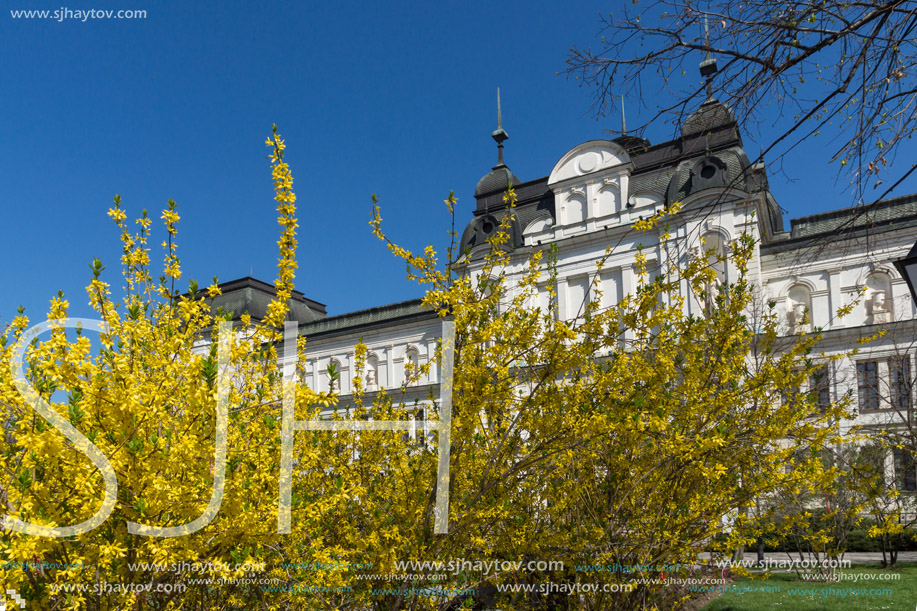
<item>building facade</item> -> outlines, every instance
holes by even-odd
[[[476,208],[461,236],[462,261],[473,275],[508,210],[503,195],[511,183],[517,195],[509,236],[513,262],[508,272],[510,287],[533,251],[555,246],[557,261],[556,297],[558,317],[570,320],[580,315],[584,301],[600,297],[600,307],[611,307],[636,288],[635,256],[639,244],[651,274],[665,263],[686,262],[712,248],[726,256],[725,262],[713,262],[719,282],[730,282],[737,276],[728,259],[729,243],[744,232],[755,238],[756,250],[749,273],[763,301],[775,303],[785,334],[823,332],[820,350],[832,355],[849,352],[859,339],[884,328],[887,333],[854,356],[824,363],[821,376],[811,382],[821,404],[850,394],[857,414],[842,427],[909,427],[913,402],[915,307],[905,282],[891,263],[905,255],[917,239],[917,195],[791,219],[787,230],[780,207],[770,192],[765,166],[749,162],[732,110],[711,97],[682,124],[680,138],[657,144],[632,136],[587,141],[564,153],[547,176],[528,181],[517,178],[503,160],[503,143],[508,137],[502,126],[492,134],[498,146],[498,164],[476,184]],[[381,389],[400,389],[404,403],[421,400],[438,387],[440,373],[435,365],[417,380],[409,380],[406,373],[432,361],[441,331],[441,319],[417,299],[329,317],[322,304],[295,293],[291,316],[308,340],[307,384],[319,391],[337,390],[346,405],[355,374],[354,348],[361,339],[368,349],[364,386],[369,395]],[[249,311],[256,319],[274,293],[271,285],[248,278],[224,284],[218,303],[227,311]],[[679,212],[668,221],[671,237],[662,244],[657,234],[634,232],[633,222],[648,217],[676,201],[683,203]],[[887,456],[886,467],[904,489],[917,489],[917,466],[906,456]],[[689,298],[688,312],[701,314],[706,304]],[[860,298],[848,316],[839,317],[837,309]],[[547,308],[548,286],[539,289],[539,305]],[[609,249],[610,253],[598,273],[595,264]],[[336,382],[330,372],[340,372]]]

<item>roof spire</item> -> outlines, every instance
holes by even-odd
[[[621,120],[622,124],[621,131],[622,137],[627,135],[625,115],[624,100],[624,96],[622,93],[621,98]]]
[[[498,163],[493,167],[491,172],[480,179],[475,190],[475,197],[480,198],[486,195],[504,191],[509,184],[520,184],[519,180],[504,163],[503,144],[509,137],[502,125],[502,113],[499,88],[497,88],[497,129],[491,135],[498,147]],[[489,205],[488,200],[484,199],[484,208],[478,210],[487,210]]]
[[[711,59],[709,47],[710,40],[709,35],[708,17],[705,13],[704,18],[705,41],[706,53],[706,60]]]
[[[707,101],[713,101],[714,99],[712,82],[713,76],[718,70],[716,59],[711,57],[710,48],[710,42],[709,29],[707,16],[705,13],[704,18],[705,42],[706,58],[700,63],[699,67],[701,75],[706,79],[706,87]]]
[[[496,167],[505,167],[503,152],[503,142],[509,138],[507,133],[502,126],[502,116],[500,98],[500,91],[498,86],[497,91],[497,102],[498,128],[490,136],[497,142],[498,148],[498,162]]]

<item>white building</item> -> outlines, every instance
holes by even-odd
[[[891,262],[904,256],[917,239],[917,195],[905,196],[859,208],[848,208],[792,219],[787,231],[780,209],[770,192],[764,166],[750,164],[731,110],[711,97],[683,123],[679,139],[656,144],[631,136],[585,142],[563,154],[547,176],[526,182],[515,177],[503,160],[503,142],[509,136],[500,128],[492,134],[498,145],[498,164],[479,181],[475,192],[476,208],[461,238],[461,247],[472,272],[488,247],[486,239],[496,231],[507,208],[502,196],[511,182],[518,196],[510,238],[515,260],[523,263],[534,250],[556,244],[558,263],[558,316],[567,319],[576,317],[596,272],[595,264],[609,246],[613,249],[598,278],[604,306],[610,306],[635,289],[634,255],[640,242],[650,270],[662,261],[684,261],[699,254],[701,241],[722,251],[739,233],[750,232],[758,246],[750,270],[765,299],[776,303],[788,334],[823,329],[822,351],[844,352],[882,325],[889,333],[866,347],[855,357],[828,364],[818,387],[820,401],[835,400],[850,391],[859,414],[844,426],[897,426],[911,417],[913,371],[911,343],[916,336],[914,304],[905,283]],[[307,384],[320,391],[330,390],[329,364],[340,373],[339,390],[344,405],[353,387],[354,347],[361,338],[368,348],[366,390],[402,388],[406,372],[432,359],[442,327],[439,317],[414,300],[328,317],[323,305],[296,293],[291,316],[308,338]],[[247,310],[256,318],[263,312],[273,290],[270,285],[248,278],[221,285],[225,294],[216,303],[237,314]],[[663,247],[653,233],[636,233],[631,227],[638,218],[646,218],[675,200],[684,205],[669,223],[673,238]],[[917,469],[911,460],[887,457],[887,468],[905,489],[917,489]],[[423,399],[439,381],[436,366],[406,389],[405,403]],[[839,319],[834,313],[862,291],[861,303],[847,316]],[[726,282],[735,279],[735,270],[720,264],[717,274]],[[699,313],[705,306],[695,300],[687,304],[690,311]]]

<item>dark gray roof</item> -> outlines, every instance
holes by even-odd
[[[622,147],[631,155],[639,153],[644,151],[650,147],[650,141],[644,138],[625,134],[617,137],[612,140],[614,142]]]
[[[513,184],[517,199],[517,208],[521,208],[527,204],[535,202],[542,206],[553,210],[554,202],[554,195],[547,185],[548,176],[518,184]],[[480,196],[476,195],[477,204],[473,214],[478,216],[504,209],[507,204],[503,200],[506,188]]]
[[[713,125],[708,131],[685,135],[672,141],[651,145],[647,140],[633,136],[619,137],[614,141],[627,148],[634,166],[631,176],[630,194],[653,193],[665,201],[673,180],[678,182],[675,193],[679,193],[688,181],[693,164],[706,155],[723,151],[724,176],[727,181],[733,181],[750,164],[741,149],[742,143],[736,123],[732,122]],[[554,208],[554,194],[547,186],[548,176],[519,184],[513,183],[517,198],[516,219],[519,235],[512,235],[513,243],[522,243],[521,232],[530,222],[540,217],[556,219]],[[490,214],[498,224],[503,215],[498,213],[506,207],[503,197],[505,190],[505,185],[490,192],[476,192],[475,218],[468,225],[463,233],[461,244],[463,251],[475,246],[486,237],[485,224],[479,217]],[[718,120],[723,117],[710,110],[711,103],[704,112],[713,113]],[[697,184],[692,184],[689,192],[696,191]],[[746,181],[742,181],[742,187],[746,187]],[[731,117],[731,111],[725,115]]]
[[[498,233],[499,227],[509,212],[506,208],[493,214],[487,214],[473,218],[463,232],[460,244],[460,251],[464,253],[483,245],[487,244],[487,240]],[[520,223],[517,209],[509,223],[509,238],[508,249],[519,247],[523,244],[522,233],[525,226]]]
[[[493,168],[491,172],[482,177],[477,184],[475,191],[475,197],[490,193],[506,191],[507,187],[511,183],[515,186],[521,182],[511,171],[507,166],[499,164]]]
[[[383,327],[401,323],[437,317],[437,313],[424,306],[421,299],[415,299],[387,305],[379,306],[325,318],[301,325],[299,329],[300,334],[310,337],[324,336],[340,333],[350,332],[357,328],[369,329]]]
[[[917,228],[917,194],[911,194],[860,206],[851,207],[790,219],[791,229],[786,239],[761,246],[761,254],[770,254],[804,246],[809,243],[828,237],[852,237],[884,231],[908,228]],[[836,235],[839,230],[842,234]]]
[[[524,231],[529,224],[536,220],[541,219],[555,221],[553,206],[549,206],[547,201],[520,206],[515,211],[515,216],[520,228]],[[553,204],[552,200],[549,204]]]
[[[726,149],[735,148],[740,152],[743,145],[735,122],[718,126],[705,133],[698,133],[655,145],[650,146],[646,140],[646,145],[635,146],[629,151],[634,168],[631,174],[631,193],[646,191],[655,192],[664,197],[668,189],[670,180],[681,162]],[[537,179],[520,184],[514,183],[514,189],[517,195],[517,207],[521,208],[526,202],[544,199],[550,200],[550,207],[553,212],[553,193],[547,188],[547,177]],[[476,194],[477,205],[474,214],[479,215],[496,212],[507,205],[502,201],[505,188],[490,193]],[[727,164],[732,165],[731,161],[727,160]]]
[[[664,200],[671,177],[675,174],[674,168],[668,168],[659,170],[647,172],[631,176],[629,190],[631,196],[642,193],[651,193],[656,194]]]
[[[687,121],[682,137],[655,145],[642,138],[631,136],[617,137],[614,142],[625,147],[630,155],[633,169],[630,175],[629,195],[654,194],[667,204],[708,188],[729,186],[752,192],[767,193],[765,214],[769,224],[765,229],[765,240],[771,239],[772,234],[783,230],[782,212],[768,191],[768,182],[763,165],[751,165],[742,147],[742,140],[732,112],[728,106],[712,100],[703,104]],[[514,186],[517,197],[516,219],[520,231],[537,218],[550,216],[556,219],[554,211],[554,195],[547,185],[545,177]],[[496,219],[503,218],[499,211],[507,206],[503,201],[504,189],[476,195],[475,217],[491,215]],[[483,225],[476,217],[466,226],[461,243],[464,250],[480,241]],[[522,242],[514,234],[513,242]]]
[[[522,231],[533,221],[539,218],[555,220],[554,205],[554,193],[547,186],[548,176],[514,186],[517,200],[514,214],[515,219],[511,224],[510,247],[517,247],[523,244]],[[505,214],[506,203],[502,200],[506,189],[476,198],[477,206],[474,212],[474,217],[464,230],[460,244],[460,252],[465,252],[484,243],[489,236],[493,234]]]
[[[706,132],[721,126],[735,123],[735,116],[731,109],[725,104],[721,103],[714,99],[711,99],[706,101],[693,113],[686,120],[682,126],[682,135],[687,136]]]
[[[873,226],[897,219],[917,216],[917,193],[903,196],[866,205],[845,208],[791,219],[791,238],[807,237],[831,232],[846,224],[856,227]]]
[[[214,298],[212,302],[212,310],[215,314],[221,306],[223,311],[233,313],[233,320],[238,320],[243,313],[248,312],[254,320],[261,320],[266,314],[268,305],[277,293],[273,285],[251,277],[246,277],[218,284],[222,294]],[[290,302],[290,310],[287,315],[287,320],[303,322],[310,322],[326,316],[326,305],[308,298],[299,291],[293,290]]]
[[[741,148],[742,142],[736,123],[731,123],[716,127],[707,132],[695,133],[647,147],[641,151],[635,151],[630,153],[634,168],[632,176],[651,171],[655,169],[672,168],[685,159],[736,146]]]
[[[707,188],[728,187],[747,190],[746,177],[751,165],[741,147],[733,147],[698,157],[685,160],[679,164],[674,176],[670,181],[666,193],[666,204],[682,200],[692,194]]]

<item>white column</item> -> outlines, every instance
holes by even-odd
[[[569,316],[568,311],[567,278],[558,278],[556,286],[556,291],[558,303],[558,315],[560,320],[567,320]]]
[[[830,272],[829,279],[829,319],[830,323],[826,328],[831,329],[842,328],[845,321],[837,319],[837,310],[842,306],[841,289],[841,271]]]
[[[636,277],[632,265],[624,263],[621,268],[622,274],[622,296],[634,295],[636,291]]]
[[[622,296],[634,296],[636,292],[636,279],[632,264],[624,264],[621,269],[622,287]],[[633,340],[634,334],[632,329],[626,329],[623,335],[623,340],[628,341]]]
[[[437,343],[435,340],[431,339],[428,343],[427,349],[428,353],[428,361],[432,361],[429,376],[429,382],[433,384],[437,383],[439,379],[438,372],[438,367],[437,363],[433,362]]]
[[[394,351],[394,345],[390,345],[387,349],[387,383],[389,388],[395,388],[399,386],[400,382],[396,380],[394,365],[394,359],[393,355]]]

